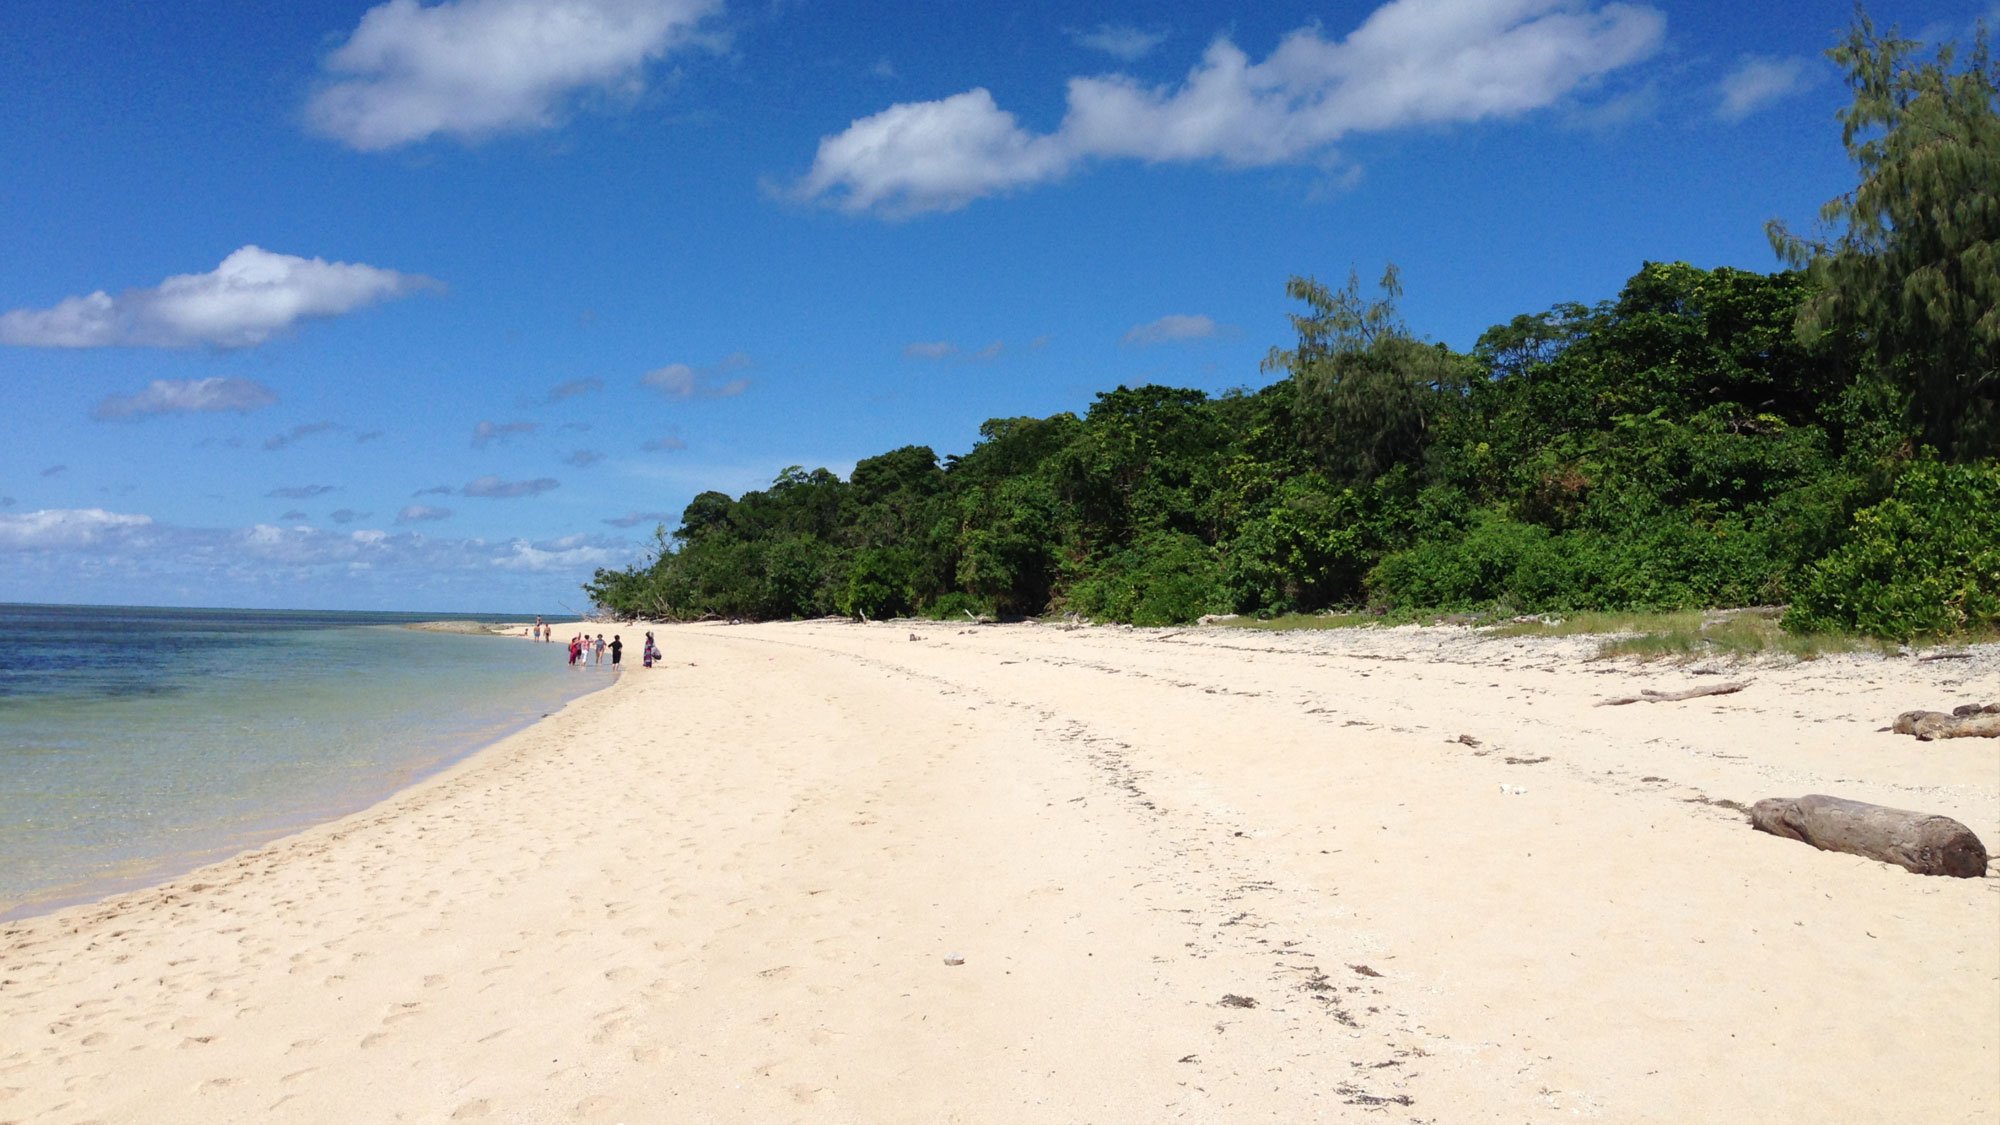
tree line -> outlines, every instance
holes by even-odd
[[[910,445],[860,461],[848,477],[791,467],[762,491],[699,494],[640,565],[598,572],[584,590],[607,612],[669,619],[1076,613],[1098,620],[1170,625],[1211,613],[1282,614],[1342,607],[1530,612],[1787,604],[1786,627],[1910,638],[2000,629],[2000,83],[1981,30],[1962,56],[1950,45],[1931,58],[1861,15],[1833,56],[1855,94],[1840,121],[1860,182],[1825,207],[1815,235],[1771,224],[1772,245],[1791,268],[1773,274],[1647,262],[1613,298],[1516,316],[1461,352],[1417,336],[1399,315],[1400,278],[1391,266],[1376,287],[1292,278],[1294,342],[1266,357],[1269,386],[1220,394],[1150,384],[1102,392],[1082,415],[990,419],[962,456]]]

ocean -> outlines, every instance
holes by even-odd
[[[563,643],[540,644],[519,638],[420,631],[406,626],[430,620],[533,620],[503,616],[0,605],[0,920],[172,877],[308,825],[357,811],[611,681],[610,669],[572,670]]]

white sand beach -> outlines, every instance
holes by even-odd
[[[1754,832],[1728,803],[1820,792],[1953,816],[2000,848],[2000,741],[1923,742],[1879,731],[1901,710],[2000,699],[2000,649],[1949,661],[1855,655],[1727,668],[1745,691],[1672,703],[1596,707],[1606,697],[1713,682],[1716,667],[1590,660],[1591,639],[1487,639],[1457,627],[1300,633],[810,623],[656,628],[667,657],[372,809],[147,890],[0,926],[0,1122],[491,1121],[1865,1121],[1990,1122],[2000,1116],[2000,878],[1937,879]]]

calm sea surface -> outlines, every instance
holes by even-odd
[[[425,632],[403,626],[453,615],[0,605],[0,919],[163,879],[309,824],[355,811],[560,707],[566,700],[611,682],[608,669],[579,672],[567,666],[564,646],[510,638]]]

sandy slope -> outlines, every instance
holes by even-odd
[[[1585,662],[1588,642],[1478,640],[1452,629],[1279,636],[1238,632],[810,624],[665,630],[666,668],[641,671],[378,808],[148,891],[0,927],[0,1121],[518,1121],[1805,1120],[1992,1121],[2000,1111],[2000,879],[1936,880],[1753,833],[1721,801],[1820,791],[1952,814],[2000,846],[2000,748],[1988,739],[1925,744],[1875,731],[1899,710],[2000,696],[2000,652],[1938,663],[1850,658],[1750,669],[1746,692],[1667,705],[1592,706],[1610,695],[1707,681],[1692,668]]]

